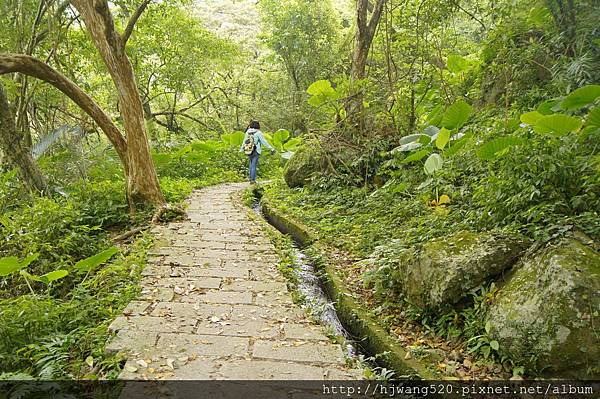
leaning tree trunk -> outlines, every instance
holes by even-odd
[[[366,77],[366,67],[369,53],[383,10],[385,4],[387,0],[378,0],[372,9],[372,14],[369,21],[368,14],[370,6],[369,0],[357,0],[356,5],[356,19],[357,29],[352,57],[351,76],[351,81],[354,82],[360,81]],[[354,125],[358,127],[361,132],[364,128],[363,105],[363,98],[362,91],[358,91],[349,99],[346,109],[350,119]]]
[[[119,130],[114,124],[109,117],[92,98],[68,78],[45,63],[31,56],[20,54],[0,54],[0,75],[16,72],[39,79],[52,85],[70,98],[85,112],[93,119],[104,132],[119,156],[125,170],[127,170],[127,143]]]
[[[36,191],[42,193],[47,193],[48,186],[47,181],[32,156],[24,142],[24,136],[17,131],[15,124],[15,120],[4,91],[3,85],[0,82],[0,146],[12,167],[16,167],[21,178],[26,187],[31,191]]]
[[[125,51],[125,44],[131,32],[133,25],[129,24],[124,36],[119,35],[116,30],[107,0],[73,0],[73,4],[80,13],[94,44],[98,50],[111,76],[116,88],[127,141],[127,152],[128,162],[126,170],[128,200],[132,210],[137,203],[149,203],[161,206],[165,204],[165,200],[160,188],[157,176],[151,156],[145,125],[143,109],[134,74],[130,61]],[[136,19],[140,15],[136,13]]]

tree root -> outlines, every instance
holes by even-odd
[[[149,224],[135,228],[120,235],[119,235],[111,240],[116,243],[122,242],[144,231],[151,229],[155,225],[159,223],[162,216],[168,211],[173,211],[178,214],[185,215],[185,211],[182,207],[178,206],[174,207],[169,204],[164,204],[157,209],[153,215]]]

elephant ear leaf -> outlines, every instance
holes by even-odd
[[[40,281],[46,284],[48,284],[51,282],[61,279],[65,277],[69,274],[67,270],[65,270],[59,269],[61,270],[56,270],[45,274],[39,277]]]
[[[447,109],[443,116],[442,121],[442,126],[449,130],[458,129],[462,127],[468,120],[471,115],[472,111],[472,107],[462,99],[459,99]]]
[[[503,154],[505,150],[511,147],[524,144],[524,140],[522,138],[510,136],[505,137],[500,137],[492,140],[484,144],[478,149],[476,153],[479,158],[483,160],[490,160],[496,158],[499,154]]]
[[[88,258],[81,260],[74,265],[76,269],[82,272],[87,272],[104,263],[107,261],[119,251],[117,247],[111,247],[106,250]]]
[[[39,257],[38,252],[27,257],[21,262],[19,262],[18,258],[13,256],[10,257],[0,258],[0,277],[7,276],[28,266]]]
[[[288,139],[290,136],[290,132],[284,129],[280,129],[274,133],[272,142],[275,147],[281,152],[284,148],[284,144]]]
[[[443,167],[443,160],[439,154],[435,153],[431,155],[430,155],[426,161],[425,162],[424,167],[425,171],[428,175],[432,175]]]
[[[586,126],[599,127],[600,127],[600,106],[598,106],[590,111],[587,118],[586,122]]]
[[[581,119],[563,114],[552,114],[541,118],[534,127],[534,131],[544,134],[549,133],[558,136],[562,136],[574,131],[576,131],[580,129],[582,125]]]
[[[576,110],[582,107],[590,104],[594,102],[600,95],[600,85],[587,85],[577,89],[572,92],[563,100],[561,104],[561,108],[567,111],[571,111]]]

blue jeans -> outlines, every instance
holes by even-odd
[[[255,151],[253,151],[249,156],[249,177],[251,182],[255,182],[256,181],[257,173],[258,162],[259,158],[259,154]]]

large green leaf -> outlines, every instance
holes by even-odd
[[[7,276],[26,267],[38,258],[40,254],[37,253],[27,256],[21,263],[18,258],[13,256],[9,257],[0,258],[0,277]]]
[[[443,150],[446,146],[450,140],[451,132],[445,128],[442,128],[439,132],[438,134],[435,142],[438,149]]]
[[[588,85],[577,89],[572,92],[563,100],[561,104],[561,108],[569,111],[578,109],[586,105],[593,103],[600,95],[600,85]]]
[[[302,140],[300,137],[296,137],[287,141],[284,145],[284,149],[287,151],[293,152],[297,151],[298,148],[302,142]]]
[[[0,276],[5,276],[9,275],[14,272],[20,270],[22,267],[17,257],[12,256],[8,257],[0,258]]]
[[[65,277],[69,274],[67,270],[65,270],[59,269],[61,270],[56,270],[45,274],[39,277],[39,281],[44,282],[42,283],[48,284],[53,281],[55,281],[61,279]]]
[[[438,127],[431,125],[422,130],[422,134],[432,137],[438,134],[440,130]]]
[[[429,114],[427,120],[430,125],[435,126],[440,125],[442,121],[443,115],[443,108],[442,104],[437,104],[439,105],[435,106]]]
[[[425,162],[424,168],[426,173],[430,175],[434,174],[436,172],[441,169],[443,165],[443,160],[442,158],[439,154],[435,153],[431,154]]]
[[[106,250],[99,253],[95,255],[77,262],[74,266],[78,271],[87,272],[104,263],[107,261],[120,250],[116,247],[111,247]]]
[[[336,93],[332,86],[330,81],[326,80],[320,80],[311,84],[306,90],[308,94],[315,96],[323,96],[321,95],[330,96],[335,96]]]
[[[401,138],[399,143],[401,145],[418,142],[424,137],[427,139],[428,144],[431,140],[430,136],[425,134],[410,134],[412,135],[408,135]]]
[[[507,136],[505,137],[500,137],[492,140],[486,143],[479,148],[476,153],[479,158],[483,160],[490,160],[494,158],[508,148],[514,146],[522,144],[526,141],[519,137]]]
[[[284,129],[280,129],[273,134],[273,145],[281,152],[284,148],[284,142],[288,139],[290,135],[289,131]]]
[[[419,161],[431,153],[431,148],[427,148],[413,153],[407,157],[403,160],[402,159],[402,163],[409,163]]]
[[[536,132],[541,133],[551,133],[555,135],[561,136],[580,129],[582,125],[582,121],[578,118],[562,114],[554,114],[552,115],[542,116],[535,125]]]
[[[521,122],[532,126],[537,124],[540,119],[544,117],[545,116],[541,113],[537,111],[533,111],[521,115],[520,118]]]
[[[450,130],[456,129],[460,128],[466,123],[470,116],[472,111],[472,107],[462,99],[460,99],[449,107],[444,114],[442,120],[442,126]]]
[[[447,63],[447,69],[454,73],[459,73],[464,71],[468,69],[469,67],[469,62],[463,57],[455,54],[453,55],[448,56]]]
[[[555,111],[556,106],[560,104],[560,101],[557,99],[550,99],[552,100],[547,100],[543,102],[538,106],[537,110],[540,114],[545,115],[549,115],[554,113]]]
[[[339,95],[328,80],[319,80],[310,85],[306,92],[312,96],[308,100],[309,104],[314,107],[318,107],[331,101],[339,98]]]
[[[589,126],[600,127],[600,106],[598,106],[590,111],[588,114],[586,121],[586,126]]]
[[[391,151],[392,153],[403,152],[409,152],[422,147],[423,146],[421,143],[415,142],[411,142],[409,143],[403,144],[395,148]]]
[[[221,140],[228,145],[232,147],[239,147],[242,145],[245,135],[246,134],[240,131],[235,131],[237,132],[229,133],[221,135]]]

